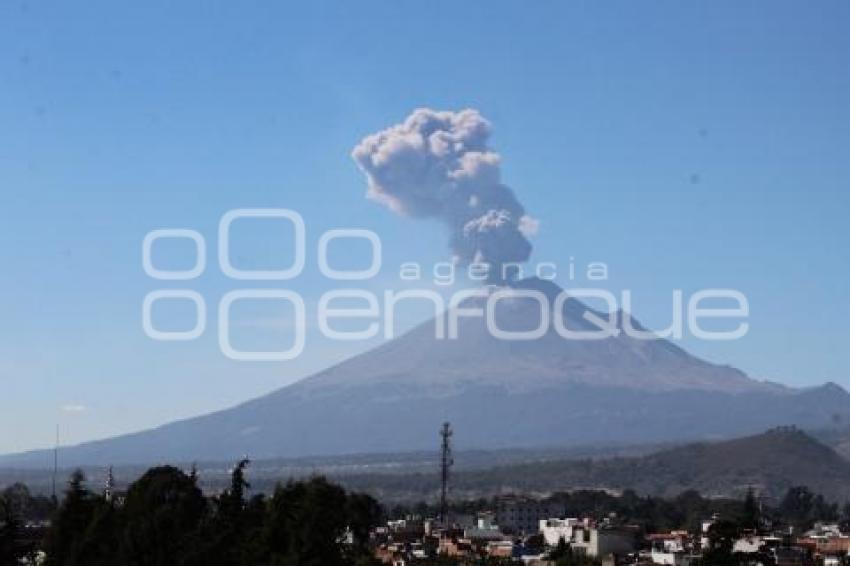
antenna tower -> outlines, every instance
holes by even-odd
[[[440,431],[442,442],[441,446],[442,450],[441,459],[441,495],[440,506],[441,520],[444,527],[448,527],[448,500],[447,500],[450,469],[453,464],[451,445],[451,439],[453,432],[449,422],[444,422]]]

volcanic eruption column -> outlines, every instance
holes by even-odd
[[[401,123],[366,137],[353,149],[352,156],[368,179],[368,196],[399,214],[415,218],[439,218],[449,227],[453,260],[462,265],[473,263],[489,264],[490,283],[502,282],[507,265],[527,261],[532,248],[528,239],[537,229],[537,221],[526,214],[511,188],[501,183],[500,156],[486,145],[492,130],[490,124],[476,110],[442,111],[423,108],[416,110]]]

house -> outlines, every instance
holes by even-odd
[[[566,510],[563,504],[558,502],[527,497],[512,496],[498,498],[495,508],[495,522],[507,532],[511,532],[527,534],[537,534],[541,520],[551,517],[560,517],[564,515]]]
[[[494,523],[492,514],[487,513],[480,516],[474,526],[464,529],[464,537],[473,541],[496,541],[504,538],[498,525]]]
[[[591,558],[597,558],[609,555],[623,555],[634,551],[636,547],[634,532],[613,528],[590,528],[582,526],[574,529],[572,538],[567,542],[574,552],[582,553]]]
[[[561,539],[568,543],[572,538],[574,528],[578,526],[590,526],[586,523],[576,518],[559,519],[555,518],[544,519],[539,521],[538,532],[543,535],[545,544],[553,547],[557,545]]]
[[[653,564],[658,564],[672,566],[689,566],[699,564],[701,556],[688,553],[684,551],[672,552],[661,549],[653,548],[650,553],[650,559]]]
[[[761,536],[753,535],[748,535],[750,536],[745,536],[734,541],[732,549],[732,553],[740,553],[749,554],[758,553],[765,543]]]

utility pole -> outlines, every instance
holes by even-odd
[[[441,521],[444,528],[448,528],[448,500],[447,500],[450,469],[453,463],[451,448],[451,438],[453,434],[450,423],[444,422],[440,431],[442,441],[441,472],[441,500],[440,504],[441,514]]]

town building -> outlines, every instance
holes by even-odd
[[[522,534],[538,533],[540,521],[552,517],[563,517],[566,512],[564,505],[555,501],[537,499],[529,497],[513,496],[498,498],[495,505],[495,520],[500,527],[507,532]]]

